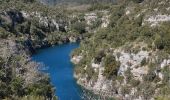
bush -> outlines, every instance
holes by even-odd
[[[91,23],[93,23],[90,27],[90,29],[94,29],[99,27],[102,23],[101,19],[96,19],[96,20]]]
[[[104,66],[105,68],[104,72],[104,76],[107,76],[105,77],[110,78],[114,76],[117,76],[117,73],[120,66],[120,62],[117,62],[115,58],[112,54],[107,55],[104,59]]]
[[[140,81],[138,80],[132,79],[131,81],[130,79],[130,84],[134,87],[138,86],[140,83]]]
[[[124,94],[129,94],[131,89],[129,89],[131,88],[127,86],[123,86],[121,89],[121,94],[126,95]]]
[[[97,64],[101,63],[103,57],[105,56],[104,51],[105,50],[100,50],[98,51],[97,51],[94,57],[94,63],[99,63]]]
[[[153,69],[153,71],[149,71],[148,74],[143,76],[143,80],[146,81],[150,81],[150,82],[154,81],[155,77],[156,79],[156,75],[154,71]]]
[[[22,96],[26,93],[24,93],[23,84],[24,82],[22,78],[18,77],[17,77],[13,79],[11,83],[10,87],[12,91],[15,95]]]
[[[164,49],[165,44],[163,43],[163,39],[159,36],[157,36],[154,42],[157,49],[161,50]]]
[[[149,100],[155,93],[155,88],[152,84],[148,82],[144,82],[144,83],[139,84],[137,88],[139,95],[142,95],[144,99],[145,100]]]
[[[80,34],[87,32],[86,31],[85,27],[86,29],[86,23],[84,22],[77,22],[72,25],[72,29],[76,31]]]
[[[95,73],[93,68],[91,67],[87,67],[86,71],[87,75],[88,75],[87,80],[90,80],[93,76]]]
[[[132,75],[131,70],[128,66],[128,68],[125,72],[126,79],[127,83],[129,83],[133,77],[133,73]]]
[[[145,57],[141,62],[141,66],[145,66],[147,63],[147,59]]]
[[[0,26],[0,38],[6,39],[10,34],[10,33],[6,31],[2,28]]]

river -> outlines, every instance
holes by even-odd
[[[36,61],[37,62],[43,63],[45,67],[41,67],[43,68],[39,71],[42,71],[49,74],[52,83],[56,88],[56,96],[58,96],[59,100],[81,100],[82,91],[78,84],[77,85],[76,81],[73,76],[73,69],[74,71],[73,65],[70,61],[70,55],[71,51],[80,46],[79,45],[78,43],[69,43],[67,44],[58,45],[56,46],[47,48],[38,50],[38,52],[32,56],[32,60]]]

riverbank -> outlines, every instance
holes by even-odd
[[[107,89],[103,89],[102,91],[101,87],[97,88],[95,87],[98,87],[93,85],[95,84],[93,84],[94,82],[87,82],[87,80],[85,77],[84,80],[81,76],[81,74],[77,74],[74,69],[74,77],[76,80],[77,84],[78,84],[84,88],[85,89],[91,92],[91,94],[95,94],[93,95],[89,95],[89,97],[86,97],[90,100],[92,99],[97,100],[107,100],[109,98],[113,99],[116,98],[120,98],[121,96],[117,94],[116,94],[112,91],[104,91]],[[72,56],[71,61],[73,64],[79,64],[82,58],[83,60],[83,57],[81,56]],[[103,79],[103,81],[107,81],[109,80]],[[100,83],[97,84],[104,84],[104,82]],[[112,88],[108,89],[106,90],[112,90],[110,89]],[[96,99],[96,97],[98,98],[100,99]],[[109,84],[108,86],[110,86]]]
[[[77,76],[74,72],[74,76],[76,80],[77,78],[77,84],[78,84],[86,89],[99,96],[100,94],[101,98],[106,98],[104,97],[110,98],[108,97],[112,98],[117,96],[117,95],[110,93],[112,92],[103,91],[101,90],[100,92],[100,90],[93,87],[94,86],[88,86],[90,85],[86,84],[82,81],[79,81],[82,79],[79,79],[78,74]]]

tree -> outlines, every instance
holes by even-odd
[[[112,76],[116,76],[119,68],[120,66],[120,62],[117,62],[114,56],[110,54],[106,56],[104,60],[104,65],[105,69],[104,72],[104,76],[108,77],[106,78],[111,78]]]
[[[157,35],[154,42],[157,49],[161,50],[164,49],[164,45],[163,40],[161,37],[162,36]]]
[[[77,22],[72,25],[72,29],[73,29],[79,33],[81,34],[86,32],[86,28],[85,30],[86,26],[86,23],[84,22]]]
[[[100,50],[95,54],[94,61],[96,63],[100,63],[103,57],[105,56],[104,51],[105,50]]]

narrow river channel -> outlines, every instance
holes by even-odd
[[[52,47],[39,50],[37,53],[32,56],[32,60],[36,61],[37,62],[43,63],[45,67],[40,70],[46,73],[48,73],[51,79],[52,84],[56,87],[56,95],[58,96],[59,100],[81,100],[82,91],[80,87],[76,84],[76,81],[73,76],[73,69],[74,71],[73,65],[70,61],[70,55],[71,51],[80,46],[79,45],[78,43],[68,43],[70,44],[65,44],[59,45]]]

